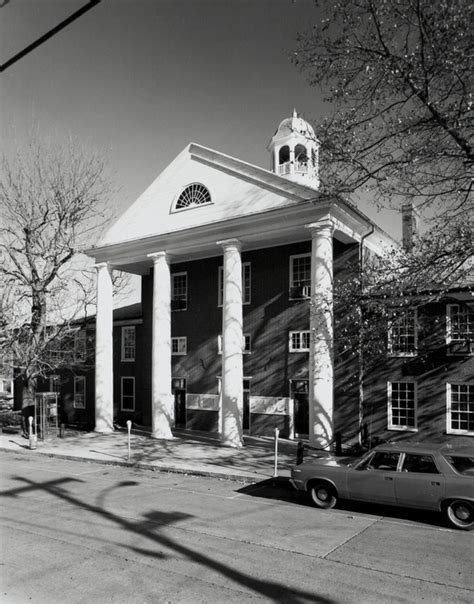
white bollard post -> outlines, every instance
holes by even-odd
[[[126,425],[127,423],[128,437],[128,461],[130,461],[131,456],[130,445],[130,441],[131,427],[132,423],[131,420],[127,420]]]
[[[278,468],[277,470],[278,464],[278,447],[279,429],[275,427],[275,444],[274,465],[274,473],[273,477],[275,478],[278,477]]]
[[[29,447],[31,450],[36,449],[36,434],[33,434],[33,430],[32,426],[33,422],[33,417],[29,415],[28,419],[29,425]]]

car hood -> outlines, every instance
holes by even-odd
[[[317,458],[309,460],[297,467],[303,468],[314,467],[334,467],[347,468],[353,460],[345,458],[338,459],[333,457],[329,457],[325,458]]]

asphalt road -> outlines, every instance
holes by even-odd
[[[251,485],[223,480],[124,468],[2,453],[1,504],[1,533],[2,577],[0,601],[10,603],[216,603],[251,602],[326,603],[417,602],[470,603],[474,602],[473,561],[473,534],[447,529],[437,514],[415,514],[384,508],[348,505],[324,512],[310,507],[302,495],[273,482]]]

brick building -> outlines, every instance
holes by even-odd
[[[296,115],[282,121],[269,144],[271,171],[193,143],[186,147],[112,227],[98,246],[87,252],[96,259],[98,297],[96,331],[94,414],[95,429],[100,432],[112,431],[114,417],[134,417],[151,428],[153,437],[168,438],[174,425],[220,433],[222,444],[241,447],[243,433],[270,435],[277,426],[285,437],[306,436],[314,446],[329,447],[337,431],[356,440],[364,423],[371,434],[403,436],[417,430],[421,437],[473,433],[473,361],[470,349],[453,351],[455,344],[472,337],[473,313],[462,292],[449,301],[426,309],[427,329],[419,334],[417,317],[393,334],[386,365],[371,373],[362,388],[355,378],[359,371],[357,357],[344,362],[333,353],[339,335],[334,332],[333,283],[358,263],[366,249],[375,254],[396,243],[359,210],[341,199],[327,199],[318,193],[318,141],[311,126]],[[142,276],[142,306],[136,317],[114,320],[111,278],[113,268]],[[436,316],[442,335],[437,334],[438,360],[417,351],[435,337],[429,318]],[[414,349],[397,351],[409,341]]]

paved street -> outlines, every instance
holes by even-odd
[[[301,495],[269,481],[252,485],[247,483],[39,457],[29,457],[3,452],[2,459],[2,572],[1,601],[9,603],[68,603],[237,602],[319,602],[323,603],[368,602],[473,602],[474,594],[472,570],[473,534],[447,529],[436,514],[411,514],[399,510],[347,505],[331,511],[320,511],[309,506]]]

